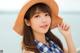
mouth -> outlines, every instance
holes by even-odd
[[[41,25],[40,28],[42,28],[46,29],[48,27],[47,23],[46,25]]]

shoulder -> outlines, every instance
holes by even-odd
[[[68,48],[64,48],[64,53],[68,53]]]
[[[20,44],[20,45],[22,49],[22,53],[33,53],[37,52],[37,49],[33,48],[29,48],[31,47],[24,45],[26,44],[23,44],[22,40]]]
[[[26,45],[22,44],[22,53],[36,53],[30,49],[24,46]]]
[[[23,49],[22,52],[23,53],[35,53],[35,52]]]

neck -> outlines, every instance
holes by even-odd
[[[44,33],[40,33],[34,32],[34,34],[35,40],[39,41],[43,43],[46,43],[45,36],[45,34]]]

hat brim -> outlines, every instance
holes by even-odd
[[[56,26],[62,22],[62,17],[61,19],[58,15],[59,9],[55,1],[53,0],[30,0],[27,4],[26,3],[20,11],[14,26],[13,29],[14,31],[21,35],[23,35],[23,28],[24,20],[24,16],[26,12],[31,6],[36,4],[39,3],[43,3],[49,6],[51,10],[52,18],[51,28],[53,28],[58,27]]]

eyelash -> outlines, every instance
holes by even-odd
[[[49,16],[49,14],[45,14],[45,16]],[[40,16],[38,15],[35,16],[36,18]]]
[[[45,16],[49,16],[49,14],[45,14]]]
[[[36,18],[40,16],[38,15],[35,16]]]

